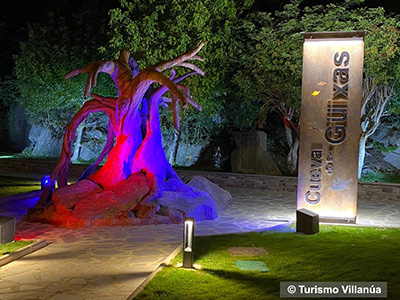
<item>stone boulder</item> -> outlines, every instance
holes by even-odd
[[[201,176],[195,176],[189,181],[188,185],[206,193],[214,200],[214,204],[217,211],[218,212],[224,211],[230,207],[232,198],[231,194],[227,191],[221,188],[217,185],[213,183],[205,178]]]
[[[30,155],[34,157],[57,157],[60,155],[62,146],[62,135],[56,137],[49,128],[38,125],[33,125],[31,129],[29,134],[30,146],[24,149],[23,154]]]
[[[400,170],[400,148],[398,148],[398,149],[392,152],[387,154],[384,159],[387,162],[397,169]]]
[[[175,178],[172,178],[165,181],[164,181],[162,189],[163,189],[163,191],[177,192],[181,192],[190,191],[191,189],[185,184],[180,180]]]
[[[81,132],[77,131],[74,147],[74,150],[72,160],[75,161],[82,161],[89,162],[95,160],[100,154],[103,148],[106,141],[108,122],[108,116],[102,113],[97,114],[91,114],[87,117],[81,130]]]
[[[267,136],[265,132],[253,130],[248,132],[235,132],[234,135],[237,149],[234,150],[231,155],[231,162],[232,172],[237,172],[253,174],[281,175],[281,173],[267,149]]]
[[[139,172],[131,175],[128,179],[112,189],[105,191],[96,184],[88,180],[84,180],[64,188],[55,191],[52,199],[55,209],[49,217],[50,221],[56,224],[72,228],[75,227],[85,227],[105,225],[130,225],[134,223],[130,212],[137,207],[140,202],[144,200],[150,195],[152,190],[149,181],[144,174]],[[152,212],[147,211],[147,216]]]
[[[178,179],[170,179],[165,182],[163,196],[155,200],[160,206],[162,211],[167,211],[171,216],[171,218],[180,219],[178,211],[179,212],[188,217],[193,217],[196,222],[207,220],[213,220],[219,217],[214,204],[214,200],[210,197],[208,193],[201,191],[196,188],[185,185]]]
[[[63,188],[55,189],[52,195],[52,200],[57,212],[61,214],[67,213],[71,212],[79,201],[91,195],[101,193],[103,190],[99,185],[87,179],[78,182],[64,187]]]
[[[368,155],[366,155],[366,164],[370,165],[371,169],[378,170],[383,170],[388,172],[393,171],[389,169],[385,166],[384,162],[389,163],[394,169],[400,170],[400,129],[394,127],[390,124],[383,124],[378,127],[377,131],[369,138],[375,143],[378,142],[383,144],[385,147],[394,146],[398,147],[394,151],[386,152],[381,152],[370,150],[372,149],[367,150],[371,157]],[[379,160],[383,160],[383,163],[379,163]]]
[[[196,162],[200,155],[202,151],[206,146],[208,142],[201,142],[197,144],[191,144],[180,141],[179,147],[176,159],[176,163],[180,166],[191,166]],[[171,146],[174,144],[174,135],[164,134],[163,137],[163,147],[167,158],[170,158],[173,150]]]
[[[181,224],[184,216],[193,217],[196,222],[218,218],[218,212],[227,209],[230,205],[231,195],[206,179],[196,175],[189,184],[185,184],[179,179],[175,178],[165,181],[162,188],[163,192],[161,197],[156,195],[153,188],[153,180],[141,172],[133,174],[127,179],[116,186],[105,190],[100,186],[87,178],[69,186],[54,190],[52,197],[51,205],[40,207],[30,213],[30,219],[47,220],[54,224],[70,228],[100,226],[117,226],[176,223]]]

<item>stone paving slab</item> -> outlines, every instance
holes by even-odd
[[[288,192],[271,191],[258,189],[229,188],[229,190],[234,196],[236,205],[234,209],[239,213],[244,212],[250,214],[258,215],[264,213],[263,215],[266,220],[287,220],[293,222],[296,220],[296,193]],[[355,226],[366,226],[391,227],[400,228],[400,201],[363,196],[358,198],[357,220]]]
[[[58,228],[48,224],[19,222],[16,235],[23,238],[45,239],[50,245],[19,260],[13,262],[0,268],[0,300],[14,299],[18,300],[29,299],[73,300],[92,299],[126,299],[168,256],[182,241],[182,225],[171,224],[128,227],[109,227],[74,229]],[[295,193],[248,189],[230,188],[233,198],[232,207],[225,212],[221,213],[219,219],[214,221],[206,221],[196,224],[195,235],[211,235],[229,233],[241,233],[249,231],[260,231],[281,226],[295,220],[296,198]],[[389,226],[400,227],[400,203],[363,199],[359,199],[359,211],[358,224],[363,225]],[[28,199],[15,203],[0,203],[1,215],[11,215],[20,220],[35,199]]]
[[[126,299],[168,256],[182,242],[182,225],[171,224],[167,225],[156,225],[129,227],[108,227],[73,229],[60,228],[49,224],[22,222],[22,217],[38,198],[33,198],[10,203],[0,203],[0,210],[5,214],[15,216],[19,222],[17,229],[17,236],[23,238],[45,239],[50,245],[17,261],[11,263],[0,268],[0,299],[49,299],[53,300],[62,299]],[[207,221],[196,224],[196,235],[210,235],[264,230],[283,223],[265,220],[263,212],[256,209],[247,215],[242,209],[251,207],[240,206],[241,199],[234,197],[232,208],[221,214],[219,219],[215,221]]]

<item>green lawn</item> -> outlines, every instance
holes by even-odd
[[[16,241],[12,242],[3,244],[0,244],[0,257],[5,254],[7,254],[15,251],[21,248],[33,243],[33,241]]]
[[[394,172],[390,173],[380,172],[375,171],[367,174],[362,175],[362,177],[358,180],[361,182],[372,182],[391,183],[400,183],[400,172]]]
[[[0,197],[6,197],[23,193],[34,191],[40,189],[40,184],[37,180],[33,180],[29,179],[0,176]],[[4,244],[0,244],[0,256],[9,253],[13,252],[29,244],[33,243],[33,241],[15,241],[8,243]]]
[[[33,191],[38,190],[41,188],[40,184],[40,180],[28,179],[23,178],[19,178],[0,176],[0,198],[2,197],[6,197],[23,193],[25,193]]]
[[[137,299],[240,299],[279,299],[279,282],[284,281],[388,281],[388,299],[400,299],[400,229],[386,229],[321,225],[319,234],[313,235],[302,235],[291,232],[274,232],[252,233],[236,235],[227,235],[195,238],[195,263],[202,266],[202,270],[185,270],[176,266],[181,262],[182,253],[177,256],[173,262],[172,266],[164,267],[146,287]],[[261,260],[271,269],[269,273],[261,273],[238,270],[235,264],[236,260]],[[232,257],[226,249],[230,247],[265,247],[267,255],[251,257]]]

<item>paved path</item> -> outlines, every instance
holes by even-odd
[[[66,299],[70,300],[81,299],[126,299],[147,276],[180,244],[182,237],[182,225],[160,225],[137,227],[108,227],[74,230],[55,227],[49,224],[19,223],[17,233],[19,237],[47,239],[50,245],[17,261],[11,263],[0,268],[0,300],[15,299],[48,299],[57,300]],[[208,235],[263,230],[286,224],[286,221],[293,221],[295,217],[296,199],[295,193],[248,189],[230,188],[233,198],[232,208],[221,214],[217,221],[206,221],[196,225],[195,235]],[[382,201],[373,199],[359,199],[358,225],[371,225],[400,227],[400,203]],[[0,203],[0,210],[4,210],[20,219],[26,210],[37,199],[30,199],[12,204]]]
[[[19,300],[28,299],[74,300],[87,299],[108,299],[113,300],[126,299],[167,256],[182,242],[182,226],[173,224],[136,227],[107,227],[84,229],[73,229],[57,228],[49,224],[27,223],[20,223],[17,227],[17,236],[23,238],[38,238],[47,240],[50,245],[19,260],[13,262],[0,268],[0,299],[4,300],[13,299]],[[241,203],[242,199],[234,197],[232,206],[228,211],[223,213],[217,221],[206,221],[196,225],[195,235],[208,235],[263,230],[283,223],[265,220],[265,212],[246,204]],[[38,198],[18,202],[13,204],[7,203],[0,204],[0,210],[7,211],[7,215],[13,215],[20,219],[28,208]]]
[[[242,211],[247,210],[248,213],[263,214],[267,220],[284,220],[295,221],[296,207],[296,193],[271,191],[256,189],[252,189],[230,188],[229,190],[234,196],[237,208]],[[357,219],[356,224],[351,226],[364,226],[393,227],[400,228],[400,201],[382,199],[372,196],[369,198],[358,198],[358,204]],[[248,208],[245,208],[246,203],[248,203]]]

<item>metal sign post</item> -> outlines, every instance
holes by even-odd
[[[354,31],[350,32],[326,32],[304,33],[303,67],[299,162],[297,209],[305,208],[318,214],[321,221],[355,222],[357,210],[358,161],[360,134],[360,118],[362,99],[364,44],[365,31]]]

